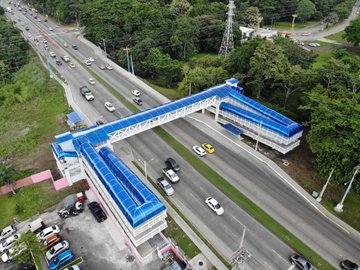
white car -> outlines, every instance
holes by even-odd
[[[80,270],[80,267],[76,265],[73,265],[69,267],[64,269],[65,270]]]
[[[111,112],[115,111],[115,107],[109,102],[105,102],[105,104],[104,104],[106,109]]]
[[[4,228],[4,229],[0,231],[0,242],[1,242],[8,237],[16,232],[16,227],[15,229],[14,225],[10,225]]]
[[[94,62],[95,61],[93,57],[89,57],[88,59],[90,62]]]
[[[218,215],[222,215],[224,212],[224,210],[220,205],[215,199],[211,197],[207,197],[205,200],[205,203]]]
[[[53,31],[53,28],[51,27],[49,27],[49,31]]]
[[[196,145],[197,146],[195,146],[192,148],[194,152],[200,156],[201,156],[201,157],[206,155],[206,151],[201,147]]]
[[[18,255],[26,249],[26,247],[25,243],[22,243],[17,249],[11,248],[4,253],[2,254],[1,258],[3,263],[6,263],[11,262],[13,257]]]
[[[112,70],[113,68],[111,65],[107,64],[105,66],[108,70]]]
[[[1,253],[6,251],[7,250],[12,246],[14,242],[20,239],[20,234],[15,234],[7,238],[6,239],[6,240],[1,243],[0,246],[0,251]]]
[[[41,232],[38,235],[39,240],[44,240],[50,236],[54,234],[59,233],[60,231],[59,227],[56,225],[54,226],[53,226],[46,228]]]
[[[86,60],[84,62],[87,66],[91,66],[92,63],[90,62],[92,61]]]
[[[170,183],[162,177],[158,179],[158,184],[163,191],[169,196],[172,196],[170,195],[174,194],[174,190]]]
[[[56,58],[56,54],[52,51],[48,54],[50,54],[50,56]]]
[[[89,78],[88,82],[92,85],[95,85],[96,82],[95,81],[93,78]]]
[[[46,257],[48,261],[49,261],[56,256],[69,248],[69,243],[67,241],[63,241],[55,245],[50,249],[46,252]]]
[[[131,93],[135,96],[137,97],[140,96],[140,91],[138,90],[132,90]]]

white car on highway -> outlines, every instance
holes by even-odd
[[[201,147],[196,145],[197,146],[193,146],[193,148],[192,148],[194,152],[200,156],[201,156],[201,157],[206,155],[206,151]]]
[[[56,58],[56,54],[52,51],[50,51],[49,55],[54,58]]]
[[[108,64],[105,65],[106,69],[111,70],[114,68],[110,65]]]
[[[95,85],[96,82],[95,81],[93,78],[89,78],[88,82],[92,85]]]
[[[84,62],[87,66],[91,66],[91,64],[92,64],[90,60],[85,60]]]
[[[141,95],[139,94],[141,94],[139,90],[132,90],[131,92],[133,95],[137,97]]]
[[[88,59],[90,62],[94,62],[95,61],[93,57],[89,57]]]
[[[106,109],[111,112],[115,111],[115,107],[109,102],[105,102],[105,104],[104,104]]]
[[[205,200],[205,203],[218,215],[222,215],[224,212],[224,210],[220,205],[215,199],[211,197],[207,197]]]

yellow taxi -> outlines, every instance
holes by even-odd
[[[215,151],[215,150],[212,145],[208,143],[204,143],[203,145],[202,143],[202,148],[204,149],[209,153],[214,153]]]
[[[76,68],[76,67],[74,63],[71,63],[70,62],[69,67],[73,69]]]

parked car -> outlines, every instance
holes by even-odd
[[[313,266],[304,258],[297,254],[293,254],[290,258],[290,260],[292,264],[297,266],[299,269],[308,270],[315,270],[314,266]]]
[[[201,147],[196,145],[197,146],[193,146],[193,148],[192,148],[194,152],[200,156],[201,156],[201,157],[206,155],[206,151]]]
[[[11,262],[13,258],[14,257],[18,255],[27,249],[26,245],[27,244],[23,243],[20,245],[15,249],[16,248],[11,248],[7,250],[3,253],[1,257],[2,261],[2,262],[7,263]]]
[[[49,249],[58,243],[60,243],[62,240],[61,236],[58,234],[53,234],[45,240],[43,241],[41,246],[39,246],[39,249],[43,251]]]
[[[207,197],[205,200],[205,203],[218,215],[222,215],[224,212],[224,210],[220,205],[215,199],[211,197]]]
[[[60,232],[60,228],[56,225],[50,227],[48,227],[44,229],[44,230],[39,233],[38,237],[40,240],[44,240],[50,236],[54,234],[56,234]]]
[[[72,45],[72,47],[74,50],[78,50],[78,46],[76,45]]]
[[[204,143],[203,145],[202,143],[202,148],[205,150],[209,153],[214,153],[215,151],[215,150],[212,145],[208,143]]]
[[[340,262],[340,266],[342,270],[360,270],[360,266],[355,263],[351,261],[346,259],[347,260],[344,260]]]
[[[133,100],[137,105],[141,106],[143,103],[141,99],[139,98],[133,98]]]
[[[161,189],[169,196],[172,196],[170,195],[174,194],[174,190],[170,183],[163,177],[161,177],[157,179],[157,182]]]
[[[111,112],[114,112],[115,111],[115,107],[109,102],[105,102],[105,104],[104,104],[106,109]]]
[[[20,234],[14,234],[10,236],[3,241],[0,245],[0,251],[1,253],[6,251],[7,250],[12,246],[14,242],[19,240],[20,238]]]
[[[56,256],[69,248],[69,243],[67,241],[63,241],[59,243],[58,243],[51,248],[46,252],[46,257],[48,261],[49,261]]]
[[[90,203],[89,202],[88,206],[91,212],[94,216],[95,218],[99,223],[107,219],[107,217],[105,213],[100,206],[96,201],[94,201]]]
[[[51,260],[50,260],[49,264],[50,270],[56,270],[69,263],[75,259],[75,256],[71,250],[66,250]]]
[[[16,231],[16,229],[14,225],[10,225],[6,227],[0,231],[0,242],[2,241],[11,235],[13,235]]]
[[[104,64],[102,64],[98,67],[102,70],[104,70],[106,68]]]
[[[65,270],[80,270],[80,267],[77,265],[73,265],[69,267],[64,269]]]
[[[165,162],[165,163],[167,167],[172,169],[176,172],[180,170],[180,166],[178,164],[173,158],[170,157],[166,159]]]
[[[140,96],[140,91],[138,90],[132,90],[131,93],[135,96],[137,97]]]
[[[110,65],[108,64],[105,65],[106,69],[111,70],[114,68]]]

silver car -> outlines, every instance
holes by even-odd
[[[49,250],[46,253],[46,257],[48,261],[49,261],[56,256],[69,248],[69,243],[66,241],[62,241],[54,246]]]
[[[290,258],[292,264],[295,265],[300,269],[305,270],[316,270],[314,266],[313,266],[304,258],[297,254],[293,254]]]

